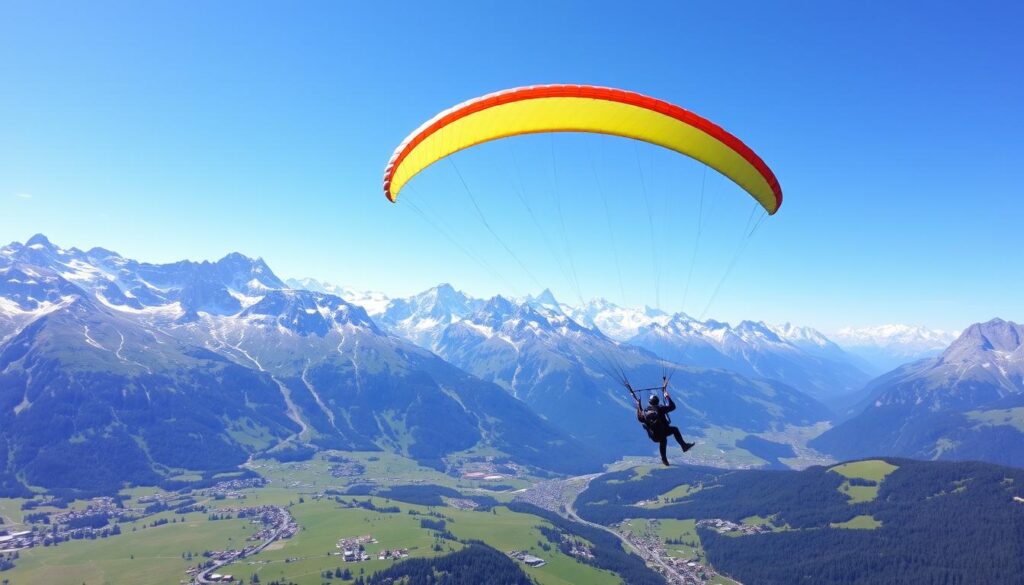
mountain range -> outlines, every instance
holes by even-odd
[[[650,348],[664,358],[699,367],[724,367],[752,376],[781,380],[829,404],[846,405],[851,392],[861,389],[869,379],[905,363],[937,355],[956,337],[954,333],[917,326],[897,325],[841,329],[830,337],[811,327],[789,324],[768,324],[761,321],[742,321],[736,326],[714,320],[700,321],[683,313],[671,314],[650,307],[636,308],[620,306],[604,299],[593,299],[576,306],[559,302],[547,288],[538,295],[516,300],[538,308],[561,313],[580,324],[599,331],[610,339]],[[445,326],[466,317],[480,307],[487,300],[471,297],[445,283],[409,297],[391,298],[382,293],[361,291],[308,278],[286,280],[291,287],[336,294],[351,303],[363,306],[382,327],[425,347],[431,347],[436,340],[430,338]],[[419,306],[429,306],[429,311],[418,310]]]
[[[542,473],[583,473],[624,455],[649,453],[652,446],[631,416],[633,402],[622,381],[652,387],[668,374],[679,406],[673,419],[689,436],[710,437],[719,449],[744,449],[745,437],[811,426],[837,417],[822,404],[858,403],[838,412],[841,423],[812,443],[816,448],[842,457],[886,453],[922,457],[976,457],[1005,462],[1018,461],[984,445],[1019,446],[1022,415],[1019,325],[997,321],[971,327],[938,357],[910,363],[871,381],[860,359],[811,328],[744,321],[736,325],[595,301],[579,308],[560,304],[548,290],[535,297],[475,299],[446,284],[403,299],[319,283],[311,279],[282,281],[262,259],[232,253],[215,262],[144,263],[104,249],[62,248],[39,236],[0,248],[0,492],[24,493],[28,486],[96,493],[126,483],[157,483],[191,472],[216,473],[257,456],[298,457],[317,449],[390,450],[443,470],[462,458],[496,453]]]
[[[559,472],[578,472],[597,467],[601,460],[594,451],[552,426],[498,386],[475,378],[411,343],[382,331],[362,309],[330,294],[288,289],[261,260],[232,254],[216,262],[138,263],[106,250],[63,249],[36,235],[23,245],[15,243],[0,249],[1,340],[0,351],[0,483],[9,493],[22,484],[95,493],[126,483],[153,483],[188,471],[214,471],[235,467],[253,455],[325,447],[353,449],[392,449],[439,468],[446,456],[482,448],[515,453],[519,463]],[[572,450],[573,457],[557,456],[560,449]]]
[[[655,322],[641,329],[629,342],[680,363],[694,363],[731,370],[750,376],[782,381],[824,402],[860,389],[870,379],[870,375],[860,369],[854,359],[819,333],[809,328],[798,328],[787,324],[781,327],[772,327],[762,322],[744,321],[735,326],[712,320],[702,322],[679,313],[663,322]]]
[[[508,303],[531,308],[547,320],[577,326],[574,334],[583,335],[586,328],[606,354],[621,352],[626,345],[646,349],[664,360],[697,368],[726,369],[752,379],[772,380],[793,387],[825,403],[860,389],[872,377],[860,368],[860,362],[814,329],[787,325],[773,327],[762,322],[744,321],[734,327],[726,323],[710,320],[702,322],[683,314],[670,315],[652,308],[638,309],[623,308],[604,300],[595,300],[579,308],[559,303],[548,289],[540,294],[522,299],[505,299]],[[476,314],[489,305],[492,311],[509,312],[508,307],[468,296],[446,283],[407,298],[392,299],[384,306],[377,304],[371,315],[382,327],[438,354],[471,371],[482,367],[463,349],[452,346],[466,344],[451,337],[475,322],[476,334],[462,331],[461,336],[479,340],[487,328],[482,326],[489,316]],[[442,339],[449,327],[468,319],[467,323],[453,328],[447,339]],[[315,290],[322,290],[324,286],[314,281],[304,281]],[[609,342],[619,347],[609,350]]]
[[[411,297],[392,300],[372,318],[384,329],[413,341],[473,375],[503,387],[557,427],[614,457],[649,450],[649,442],[628,413],[632,400],[622,383],[625,376],[639,387],[657,384],[663,375],[673,374],[673,388],[681,405],[689,405],[673,414],[678,423],[695,432],[713,427],[734,428],[743,433],[763,432],[790,425],[808,425],[828,418],[828,411],[814,400],[778,381],[749,379],[737,373],[699,367],[682,367],[636,346],[610,339],[597,329],[580,324],[564,313],[550,291],[521,300],[497,296],[488,300],[474,299],[445,283]]]

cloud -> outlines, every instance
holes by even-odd
[[[34,195],[27,193],[18,193],[14,195],[16,196],[15,197],[22,199],[32,199]]]

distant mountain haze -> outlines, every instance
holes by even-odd
[[[936,356],[957,338],[958,332],[930,329],[926,327],[896,324],[857,328],[843,328],[832,335],[832,339],[838,343],[848,352],[864,360],[868,370],[876,374],[886,372],[906,363]]]

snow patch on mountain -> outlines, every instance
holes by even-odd
[[[175,302],[162,305],[149,306],[138,308],[129,305],[112,303],[101,293],[97,293],[95,296],[100,303],[112,310],[133,315],[142,318],[150,317],[149,321],[174,321],[183,317],[186,313],[180,302]]]
[[[25,318],[29,320],[35,319],[46,315],[62,308],[66,306],[79,297],[72,295],[61,297],[59,302],[53,302],[44,300],[36,304],[35,308],[26,309],[9,299],[0,296],[0,315],[15,318]]]

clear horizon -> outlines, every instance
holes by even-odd
[[[752,2],[725,7],[660,4],[637,8],[587,3],[412,8],[390,3],[367,6],[312,3],[304,11],[221,2],[200,13],[169,3],[143,7],[127,2],[61,7],[15,2],[0,9],[0,68],[10,89],[0,94],[0,242],[25,241],[38,231],[63,247],[104,247],[141,261],[214,260],[234,251],[264,259],[281,278],[307,277],[403,297],[446,281],[474,296],[537,294],[546,285],[564,303],[597,296],[625,306],[652,306],[735,323],[743,318],[808,325],[828,333],[844,328],[903,322],[952,331],[996,317],[1022,322],[1019,232],[1024,146],[1024,50],[1015,30],[1024,6],[1000,4],[912,3],[877,8],[813,5],[787,10]],[[778,215],[766,219],[741,256],[733,253],[751,207],[743,192],[712,172],[707,176],[708,231],[692,254],[699,194],[705,183],[702,165],[664,151],[605,138],[571,135],[517,139],[471,149],[422,172],[394,207],[383,199],[380,176],[393,149],[425,119],[466,99],[509,87],[558,82],[606,85],[638,91],[679,104],[722,125],[758,152],[779,176],[786,199]],[[482,225],[461,186],[463,176],[491,225]],[[522,209],[518,191],[542,214],[537,226]],[[594,194],[604,189],[612,206],[608,215]],[[515,252],[508,255],[492,230]]]

